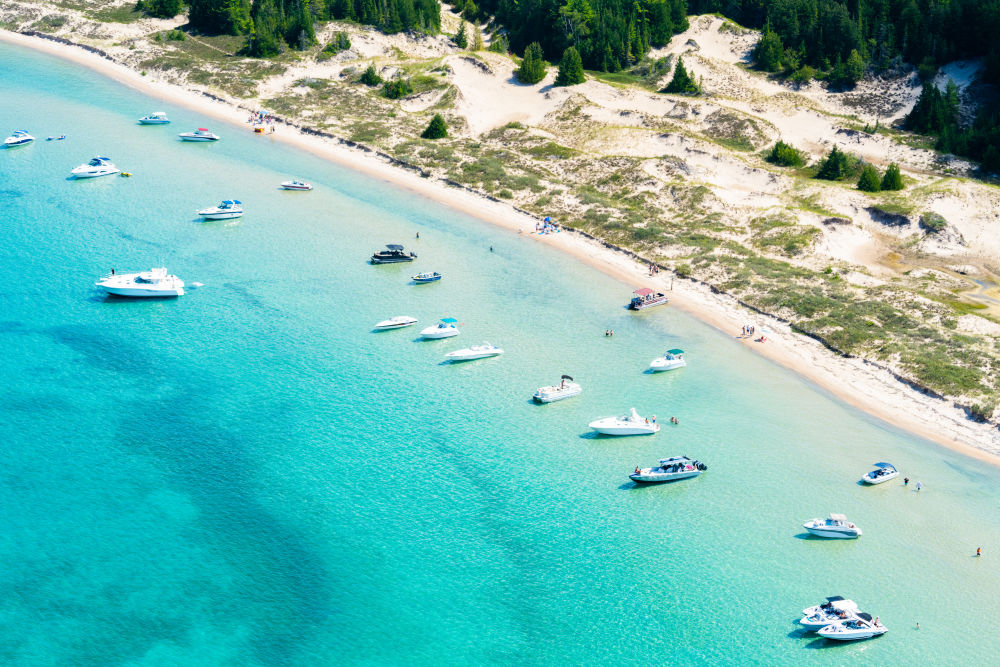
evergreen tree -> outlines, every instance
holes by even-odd
[[[672,79],[662,92],[684,94],[696,94],[700,92],[699,87],[690,76],[684,66],[681,58],[678,59]]]
[[[464,21],[462,21],[460,28],[458,32],[455,36],[453,40],[456,45],[461,49],[467,49],[468,43],[466,32],[466,25]]]
[[[582,83],[586,80],[582,65],[582,61],[579,53],[575,47],[571,46],[566,49],[560,62],[557,76],[554,83],[555,86],[570,86]]]
[[[379,85],[383,82],[373,63],[369,65],[359,79],[359,82],[371,87]]]
[[[484,45],[481,27],[478,23],[475,23],[472,28],[473,34],[473,42],[472,40],[471,50],[475,52],[484,50]]]
[[[268,57],[276,55],[281,52],[282,47],[280,34],[281,28],[281,16],[274,0],[256,0],[253,6],[252,27],[246,41],[244,49],[247,54],[253,57]]]
[[[848,164],[847,156],[835,146],[821,164],[816,177],[825,180],[838,180],[842,178],[847,174]]]
[[[284,33],[285,41],[293,48],[300,50],[305,50],[316,43],[315,33],[309,0],[294,0],[294,4],[290,7]]]
[[[881,189],[881,179],[877,170],[872,164],[868,163],[864,165],[857,185],[857,189],[868,192],[879,192]]]
[[[250,0],[189,0],[189,23],[191,27],[198,31],[208,34],[224,34],[237,35],[246,34],[251,29],[250,16]]]
[[[518,80],[523,83],[531,85],[538,83],[545,77],[546,71],[546,64],[543,58],[541,45],[537,42],[533,42],[526,47],[523,59],[519,68],[515,72]]]
[[[447,137],[447,126],[445,121],[441,114],[435,114],[428,126],[421,135],[422,138],[429,139],[437,139]]]
[[[904,189],[904,185],[899,167],[896,163],[891,163],[887,169],[881,181],[881,190],[886,191],[895,191]]]
[[[408,79],[398,78],[385,82],[382,93],[386,98],[393,99],[399,99],[407,96],[413,93],[413,88]]]
[[[781,68],[784,49],[780,36],[771,30],[768,24],[754,51],[753,55],[757,65],[761,69],[768,72],[776,72]]]
[[[495,33],[491,38],[490,44],[488,50],[491,52],[506,54],[509,50],[509,43],[505,34]]]
[[[779,140],[765,159],[769,162],[783,166],[802,166],[804,163],[804,158],[801,152],[790,145]]]
[[[173,18],[182,12],[182,0],[139,0],[135,6],[136,11],[142,11],[148,15],[160,18]]]

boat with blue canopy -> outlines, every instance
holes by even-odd
[[[675,348],[667,351],[664,355],[653,360],[650,364],[649,369],[653,372],[658,372],[667,371],[686,366],[686,361],[683,356],[685,351]]]
[[[4,140],[4,146],[8,148],[25,145],[35,141],[34,137],[23,130],[17,130]]]

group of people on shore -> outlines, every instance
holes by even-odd
[[[276,118],[267,111],[261,110],[251,112],[247,122],[251,125],[255,132],[264,133],[275,133]]]
[[[552,221],[551,217],[547,216],[540,222],[536,222],[535,229],[536,233],[544,235],[545,234],[555,233],[559,231],[557,225]]]
[[[653,263],[649,263],[648,275],[652,277],[659,274],[660,270],[658,266]]]

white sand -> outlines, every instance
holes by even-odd
[[[607,248],[580,235],[568,233],[543,236],[524,233],[522,240],[550,244],[623,281],[623,299],[633,287],[658,282],[662,289],[672,286],[671,303],[734,337],[734,344],[743,344],[766,357],[805,376],[849,404],[908,431],[994,463],[1000,462],[1000,432],[993,426],[972,422],[949,402],[926,396],[894,378],[889,372],[867,362],[836,356],[811,339],[791,332],[787,326],[774,319],[746,310],[730,297],[712,293],[707,286],[663,276],[651,281],[644,266],[629,256]],[[536,220],[512,207],[393,166],[387,160],[368,152],[352,149],[335,141],[301,133],[288,126],[280,126],[277,134],[261,137],[261,141],[283,141],[362,172],[395,186],[407,188],[453,208],[506,228],[512,234],[533,229]],[[0,40],[52,54],[90,68],[152,96],[186,106],[217,119],[245,128],[246,110],[227,103],[210,100],[199,93],[141,75],[136,72],[81,49],[0,30]],[[589,81],[582,92],[610,99],[637,101],[647,95],[634,91],[620,91]],[[751,320],[774,332],[764,344],[736,338],[743,323]],[[546,100],[545,86],[521,87],[512,84],[506,93],[523,91],[532,100]],[[862,240],[845,237],[838,248],[831,247],[830,254],[857,253]],[[503,113],[495,114],[475,126],[485,128],[511,119],[509,106]],[[467,115],[487,114],[481,102],[471,102],[464,108]],[[663,96],[651,99],[658,105],[675,104]],[[461,68],[460,57],[453,57],[450,64]],[[976,323],[962,321],[967,326],[983,326]],[[520,111],[533,117],[535,110]]]

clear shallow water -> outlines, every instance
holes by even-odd
[[[176,134],[205,120],[57,60],[0,45],[0,124],[41,137],[66,133],[69,139],[0,152],[0,346],[0,663],[15,665],[581,663],[672,661],[683,664],[961,664],[989,661],[1000,648],[994,629],[1000,580],[1000,472],[912,437],[844,406],[708,327],[668,308],[635,317],[621,309],[630,289],[541,246],[237,128],[210,123],[224,138],[216,145],[179,144]],[[891,628],[881,640],[834,647],[795,630],[796,611],[834,593],[854,598]],[[163,263],[186,280],[206,283],[177,301],[106,301],[91,285],[108,268],[136,270]],[[587,421],[633,407],[682,422],[652,438],[596,439],[586,434]],[[710,464],[697,481],[635,489],[625,477],[633,466],[685,453]],[[850,543],[801,539],[803,520],[841,510],[865,530],[864,538]],[[582,397],[540,408],[527,401],[534,389],[566,372],[586,386]],[[875,460],[890,460],[925,487],[919,494],[896,483],[865,489],[855,482]],[[68,170],[99,152],[136,176],[68,182]],[[235,224],[196,222],[193,210],[232,196],[242,200],[249,213]],[[445,366],[443,353],[487,339],[507,349],[502,359]],[[386,242],[405,242],[421,255],[413,266],[371,267],[364,259]],[[674,345],[688,351],[689,368],[654,377],[641,372],[651,358]],[[464,334],[450,341],[414,342],[418,329],[445,315],[459,317]],[[402,312],[421,318],[418,328],[374,334],[371,324]],[[167,127],[137,127],[133,119],[163,108],[175,122]],[[280,192],[275,185],[288,177],[307,178],[318,187],[311,193]],[[407,276],[435,268],[446,274],[440,284],[412,287]]]

